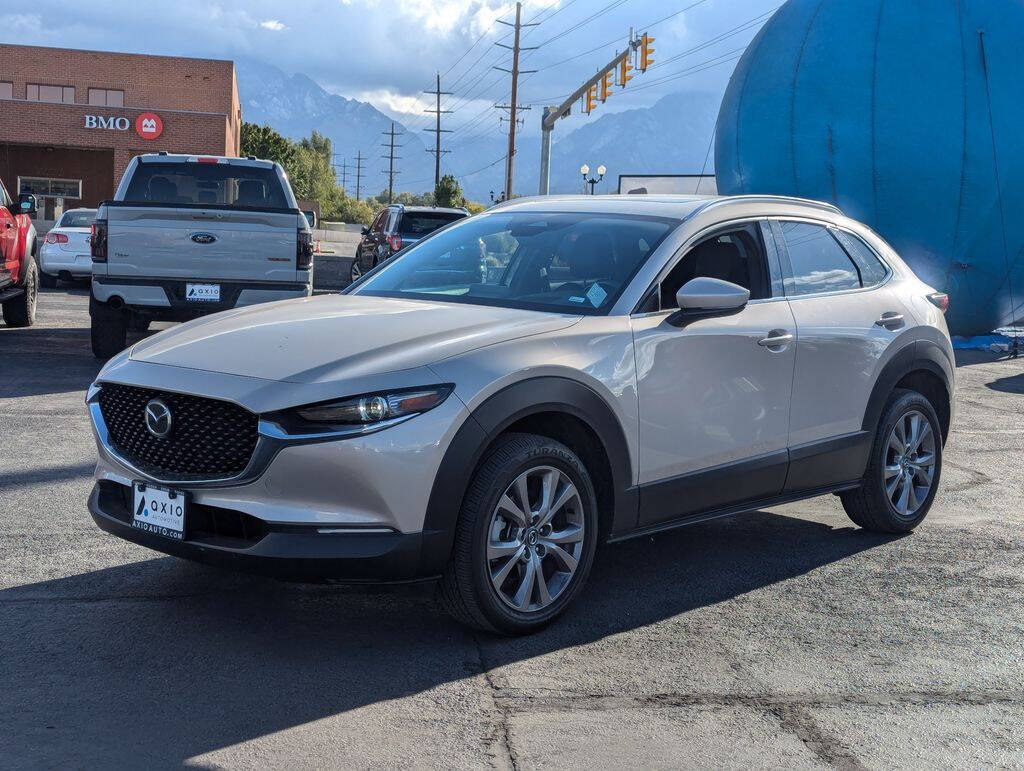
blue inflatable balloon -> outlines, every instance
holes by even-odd
[[[949,294],[952,302],[946,318],[953,333],[970,334],[990,331],[1024,316],[1024,87],[1020,65],[1024,52],[1024,2],[1010,0],[789,0],[768,21],[740,59],[723,98],[716,131],[716,175],[720,192],[789,194],[835,202],[847,214],[868,224],[889,241],[923,280]]]

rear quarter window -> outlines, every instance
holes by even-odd
[[[290,209],[281,181],[273,168],[214,163],[138,163],[123,200],[128,202],[151,203],[174,205],[225,206],[270,209]]]
[[[809,223],[784,221],[780,223],[792,270],[792,276],[785,279],[786,294],[792,296],[849,290],[861,288],[859,271],[827,227]]]
[[[888,272],[886,267],[879,259],[873,250],[858,237],[845,231],[833,230],[833,233],[856,264],[860,273],[863,287],[875,286],[884,280]]]

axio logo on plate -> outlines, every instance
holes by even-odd
[[[149,140],[156,139],[162,134],[163,128],[162,119],[154,113],[150,112],[146,112],[141,114],[136,118],[135,125],[136,132],[141,138]]]

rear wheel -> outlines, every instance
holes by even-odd
[[[942,438],[941,429],[935,410],[926,397],[916,391],[896,389],[891,396],[877,428],[869,462],[862,486],[841,496],[844,508],[852,520],[863,528],[883,533],[901,533],[910,531],[925,518],[934,500],[940,479],[942,460]]]
[[[23,292],[18,296],[2,304],[2,311],[3,319],[9,327],[26,327],[34,325],[38,294],[39,272],[34,259],[31,259],[27,267],[27,273]]]
[[[116,310],[90,296],[91,338],[92,351],[96,357],[102,360],[107,360],[125,348],[127,340],[127,332],[128,322],[125,312],[121,310]]]
[[[476,473],[466,495],[456,531],[452,557],[439,586],[441,602],[455,618],[478,629],[506,634],[524,634],[540,628],[561,615],[585,583],[592,564],[597,540],[598,518],[594,488],[582,461],[568,447],[549,438],[525,434],[511,434],[500,441]]]

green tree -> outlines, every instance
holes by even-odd
[[[457,179],[452,175],[448,174],[441,177],[435,188],[434,197],[437,206],[448,207],[459,207],[463,206],[464,198],[462,191]]]
[[[331,201],[338,186],[332,160],[332,151],[330,139],[314,131],[310,137],[302,140],[295,146],[291,160],[284,165],[294,192],[297,198],[309,199],[321,202],[322,212],[325,203]]]
[[[357,201],[353,196],[341,195],[333,202],[334,206],[328,218],[348,223],[370,224],[378,208],[373,206],[366,200]]]
[[[292,142],[268,125],[258,125],[254,123],[244,122],[241,129],[241,153],[245,156],[253,155],[257,158],[277,162],[286,167],[291,162],[294,152],[294,146]]]

